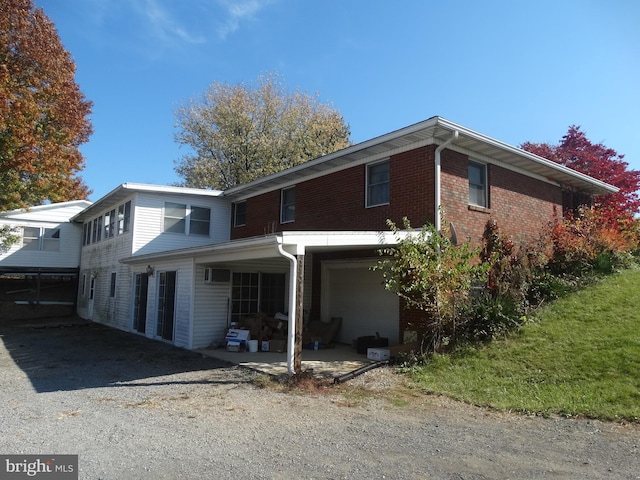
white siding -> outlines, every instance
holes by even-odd
[[[18,227],[18,233],[21,238],[19,242],[13,245],[4,253],[0,252],[0,261],[2,266],[21,267],[44,267],[67,268],[78,268],[80,261],[80,256],[82,229],[80,225],[68,223],[50,223],[39,221],[21,221]],[[22,239],[22,227],[59,228],[60,232],[59,251],[32,250],[27,250],[23,248]]]
[[[11,247],[6,251],[0,251],[0,262],[2,266],[19,267],[42,267],[65,268],[78,268],[80,261],[80,254],[82,230],[81,225],[71,223],[69,219],[91,204],[87,201],[73,201],[55,204],[33,207],[28,211],[20,210],[5,212],[0,216],[0,226],[8,225],[16,229],[15,233],[21,237],[19,242]],[[59,251],[32,250],[24,250],[22,243],[23,227],[33,227],[53,229],[60,228]]]
[[[78,296],[78,314],[85,319],[90,317],[89,283],[91,277],[95,277],[95,288],[91,320],[125,330],[131,330],[131,316],[132,270],[128,265],[118,262],[121,258],[129,256],[131,241],[131,234],[123,234],[82,248],[80,276],[80,282],[86,277],[86,287],[83,293],[82,285],[80,285]],[[116,273],[116,298],[110,298],[110,292],[111,273]]]
[[[228,321],[231,282],[204,284],[204,271],[205,267],[202,265],[197,265],[195,272],[195,284],[194,288],[195,294],[193,332],[193,337],[192,348],[203,348],[215,343],[221,346],[224,341],[225,331]]]
[[[166,194],[160,195],[149,193],[139,193],[136,200],[134,216],[134,239],[132,247],[132,254],[145,254],[198,246],[228,241],[230,237],[230,205],[227,200],[216,197],[207,197],[170,195]],[[165,202],[183,203],[197,206],[211,208],[210,236],[163,233],[163,211]]]
[[[81,287],[78,299],[78,312],[80,316],[91,319],[130,332],[133,327],[133,274],[145,271],[146,265],[131,267],[119,261],[134,255],[147,254],[229,241],[230,209],[229,202],[221,198],[204,195],[186,195],[146,192],[132,192],[130,196],[118,200],[119,205],[131,200],[131,231],[82,247],[80,282],[85,275],[87,285],[83,295]],[[179,261],[153,262],[155,272],[176,271],[176,298],[174,316],[174,345],[190,348],[193,343],[193,306],[194,270],[192,258]],[[210,236],[163,233],[163,209],[166,201],[211,208]],[[154,274],[149,280],[146,333],[149,338],[157,338],[157,289],[158,275]],[[114,207],[113,203],[105,205],[101,211],[99,201],[94,207],[88,221],[106,213]],[[114,271],[117,275],[117,290],[115,299],[109,296],[111,275]],[[95,292],[92,310],[89,306],[89,284],[91,276],[95,276]],[[200,339],[214,334],[197,331],[196,334]]]

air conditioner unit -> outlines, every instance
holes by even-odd
[[[204,277],[204,283],[208,284],[217,283],[226,283],[230,282],[231,276],[231,272],[229,269],[205,268]]]

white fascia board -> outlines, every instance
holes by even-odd
[[[160,261],[184,258],[195,257],[198,263],[202,263],[206,261],[249,260],[247,259],[267,258],[275,256],[277,240],[275,235],[261,237],[255,237],[227,242],[202,246],[140,255],[136,255],[120,259],[120,262],[127,264],[140,264],[155,261]]]
[[[197,263],[208,263],[225,262],[280,257],[277,248],[279,241],[289,253],[303,256],[308,248],[331,247],[335,248],[346,247],[380,248],[390,245],[396,245],[399,241],[407,236],[407,232],[394,233],[389,231],[332,231],[330,232],[285,232],[275,235],[236,240],[223,243],[141,255],[136,255],[121,259],[120,262],[132,265],[194,257]]]
[[[135,191],[140,191],[158,193],[170,193],[194,195],[211,196],[217,197],[223,194],[222,190],[205,189],[173,186],[132,183],[125,183],[121,185],[125,189]]]
[[[453,131],[457,130],[463,135],[496,147],[518,156],[526,158],[531,161],[573,177],[596,186],[610,193],[617,193],[620,189],[607,183],[557,163],[501,141],[472,130],[440,117],[438,117],[438,124]]]
[[[390,231],[333,231],[329,232],[318,231],[314,232],[281,232],[283,245],[300,245],[306,248],[321,247],[382,247],[388,245],[394,245],[398,243],[398,239],[406,237],[406,232],[399,232],[396,234]]]

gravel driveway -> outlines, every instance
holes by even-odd
[[[549,419],[497,413],[417,393],[401,386],[401,379],[389,369],[378,369],[325,392],[287,392],[255,386],[259,374],[187,351],[94,324],[61,327],[51,324],[37,328],[3,326],[0,330],[0,454],[79,454],[80,479],[373,479],[583,479],[640,479],[640,426],[561,418]]]

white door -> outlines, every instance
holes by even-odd
[[[387,291],[382,284],[382,273],[369,270],[369,263],[356,262],[350,263],[341,262],[331,263],[323,263],[322,278],[322,312],[323,320],[327,321],[332,317],[342,317],[342,326],[338,335],[337,342],[351,344],[354,339],[362,336],[375,335],[377,331],[381,337],[389,338],[390,345],[398,343],[399,333],[399,302],[398,297],[395,293]]]

